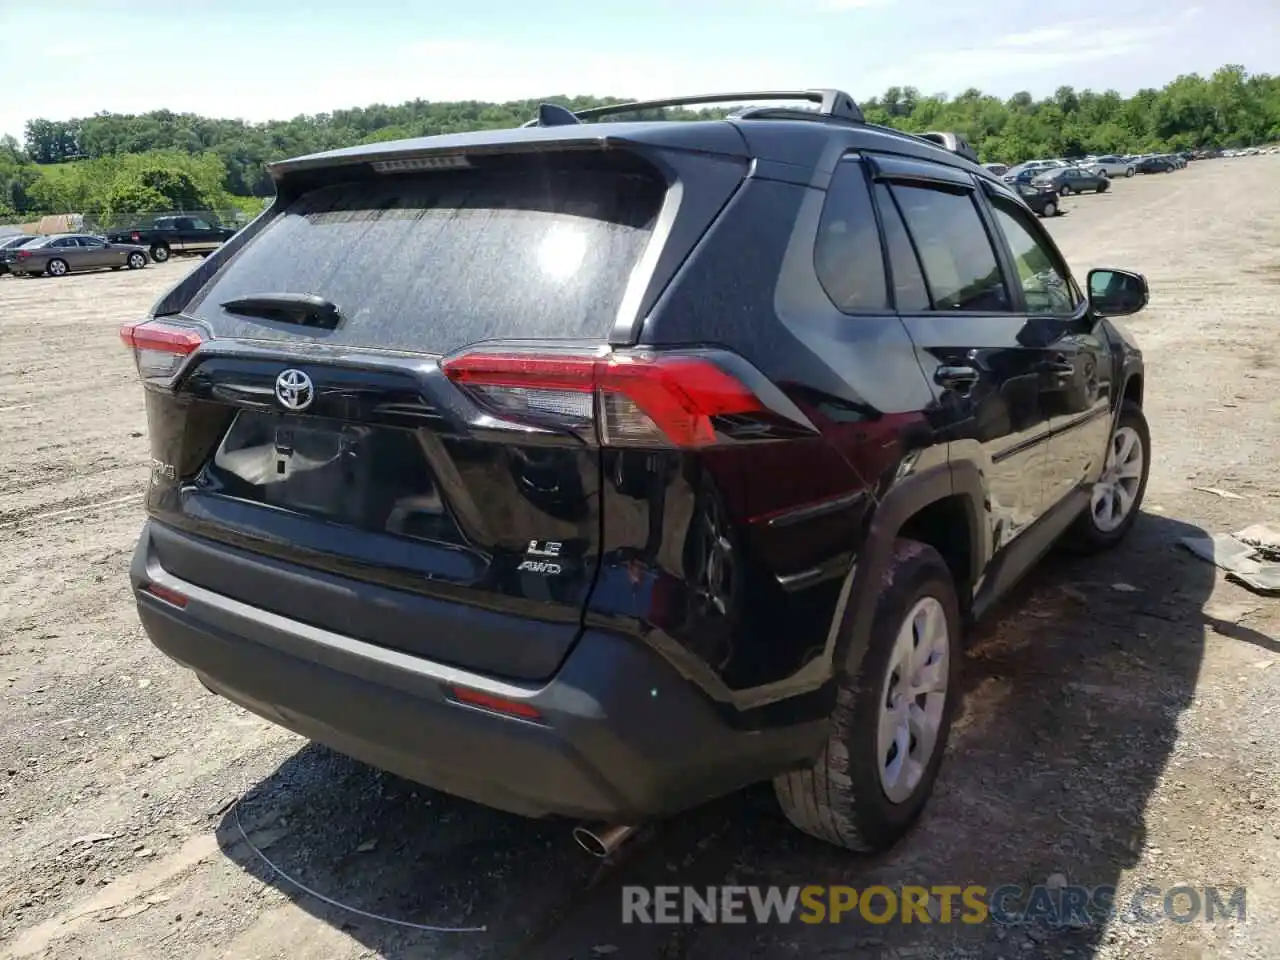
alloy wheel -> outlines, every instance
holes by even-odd
[[[1114,434],[1102,476],[1093,488],[1091,506],[1094,522],[1100,531],[1108,533],[1119,528],[1130,514],[1136,502],[1143,471],[1145,453],[1139,433],[1131,427],[1121,426]]]
[[[935,750],[948,694],[950,643],[948,623],[942,604],[933,596],[925,596],[913,606],[900,626],[885,677],[877,733],[877,764],[881,786],[886,797],[892,804],[905,802],[920,783]]]

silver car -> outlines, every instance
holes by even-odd
[[[1083,165],[1109,178],[1118,176],[1130,178],[1134,176],[1136,171],[1136,161],[1117,155],[1106,155],[1097,157]]]
[[[141,269],[149,263],[145,247],[110,242],[100,237],[82,234],[59,234],[41,238],[20,247],[8,268],[15,275],[39,276],[44,275],[59,277],[69,273],[102,269]]]

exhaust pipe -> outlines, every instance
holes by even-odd
[[[611,825],[599,827],[590,827],[581,825],[574,828],[573,837],[580,847],[593,856],[603,859],[613,855],[639,828],[635,826],[623,825]]]

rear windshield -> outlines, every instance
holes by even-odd
[[[489,338],[591,339],[604,337],[612,327],[632,269],[643,253],[664,194],[664,186],[642,175],[594,169],[554,170],[542,166],[518,171],[468,171],[412,175],[396,174],[315,189],[292,202],[213,279],[186,313],[209,322],[218,336],[266,339],[299,339],[437,353]],[[335,302],[345,319],[331,331],[230,314],[219,305],[235,298],[262,293],[306,293]]]

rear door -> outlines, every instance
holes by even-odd
[[[216,248],[220,244],[214,237],[214,229],[207,221],[197,218],[181,220],[180,237],[183,251],[189,253],[206,253]]]
[[[1045,512],[1048,504],[1043,478],[1050,417],[1042,396],[1039,367],[1044,358],[1016,289],[1008,285],[1001,255],[992,242],[987,214],[968,173],[919,161],[878,159],[877,203],[889,251],[897,308],[915,345],[920,365],[935,391],[937,423],[952,442],[952,456],[976,461],[987,476],[996,525],[994,546],[1004,546]]]
[[[592,160],[527,158],[516,168],[334,175],[327,184],[302,191],[195,296],[182,313],[213,333],[174,387],[149,391],[154,458],[160,465],[148,505],[164,526],[154,536],[159,562],[175,574],[260,608],[439,661],[527,680],[549,677],[576,637],[599,562],[601,457],[594,436],[594,398],[579,361],[556,361],[567,350],[579,358],[602,348],[619,317],[661,212],[667,187],[653,169],[595,153]],[[332,312],[293,309],[280,293],[324,298]],[[460,349],[485,346],[490,375],[482,382]],[[523,386],[533,368],[545,373],[546,390]],[[542,351],[537,361],[520,359],[531,344]]]
[[[87,250],[81,247],[77,236],[55,238],[49,245],[50,260],[55,259],[62,259],[67,263],[70,270],[77,270],[84,269]]]

